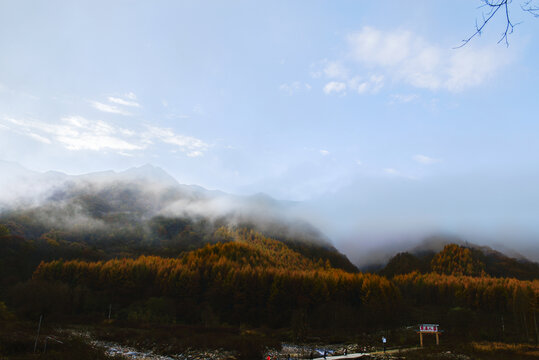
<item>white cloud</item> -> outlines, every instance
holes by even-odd
[[[469,87],[477,86],[487,79],[498,70],[497,69],[509,61],[498,52],[487,49],[473,50],[469,48],[460,48],[450,59],[450,65],[447,70],[449,77],[446,82],[446,87],[452,91],[459,91]]]
[[[123,129],[115,127],[101,120],[95,121],[91,121],[79,116],[71,116],[62,118],[60,124],[54,124],[38,121],[9,118],[3,119],[17,126],[17,132],[30,137],[45,144],[52,144],[54,140],[62,146],[69,150],[94,150],[94,151],[106,149],[123,150],[135,150],[142,149],[143,147],[124,140],[118,136]]]
[[[341,63],[337,61],[329,61],[331,62],[327,62],[326,66],[324,67],[323,72],[327,78],[333,79],[334,78],[344,79],[348,77],[349,72],[347,68]]]
[[[75,137],[65,136],[58,136],[57,140],[61,142],[68,150],[91,150],[95,151],[107,149],[116,150],[141,150],[143,147],[133,144],[114,136],[99,136],[89,133],[82,133]]]
[[[123,128],[101,120],[90,120],[80,116],[68,116],[62,118],[57,123],[52,123],[34,120],[18,119],[7,117],[0,117],[0,127],[31,138],[46,144],[58,144],[66,149],[74,151],[87,150],[95,151],[106,150],[115,150],[119,154],[125,156],[132,156],[125,151],[133,151],[145,149],[157,143],[163,143],[175,146],[175,148],[190,157],[201,157],[211,146],[197,138],[176,133],[171,129],[152,126],[146,126],[145,131],[139,131]]]
[[[362,161],[360,160],[356,160],[356,164],[359,166],[363,165]]]
[[[356,89],[360,94],[369,91],[375,92],[383,86],[383,78],[387,77],[393,81],[404,82],[414,87],[434,90],[443,89],[454,92],[460,91],[483,84],[487,80],[500,68],[509,62],[508,55],[494,46],[478,49],[470,47],[458,49],[429,43],[421,37],[409,31],[398,30],[390,31],[384,31],[365,26],[362,30],[348,35],[348,40],[350,55],[353,63],[360,66],[359,72],[377,73],[376,78],[356,84]]]
[[[400,175],[400,172],[397,170],[393,168],[387,168],[383,169],[386,174],[393,175]]]
[[[346,90],[353,91],[360,95],[365,94],[372,94],[376,93],[383,87],[384,83],[384,76],[377,74],[372,74],[365,77],[357,76],[346,79],[342,79],[345,81],[331,81],[326,84],[323,89],[324,93],[329,95],[333,93],[342,95],[346,95]]]
[[[108,97],[108,101],[113,103],[125,106],[132,107],[140,107],[140,105],[138,102],[131,100],[126,100],[121,98],[115,97]]]
[[[358,61],[373,65],[392,66],[397,65],[410,56],[411,46],[413,36],[410,32],[402,31],[389,32],[385,33],[370,27],[364,27],[361,31],[348,35],[348,39],[351,49],[351,55]]]
[[[373,94],[378,92],[383,86],[384,82],[384,77],[381,75],[375,75],[373,74],[366,78],[358,77],[351,78],[348,82],[348,87],[353,90],[355,90],[358,94],[362,94],[371,93]]]
[[[107,97],[108,104],[103,102],[95,101],[90,101],[93,107],[98,110],[103,112],[128,116],[132,115],[129,111],[125,110],[124,107],[133,108],[139,108],[141,107],[140,103],[136,102],[137,98],[135,94],[130,92],[121,97],[115,96],[111,96]]]
[[[118,106],[106,104],[99,102],[95,101],[91,101],[92,106],[96,109],[103,112],[117,114],[128,116],[132,114],[118,107]]]
[[[50,144],[52,143],[51,140],[45,137],[35,133],[29,132],[27,135],[38,141],[46,144]]]
[[[198,157],[203,156],[203,152],[198,150],[194,150],[196,151],[191,151],[187,153],[187,156],[190,157]]]
[[[323,90],[325,94],[338,93],[336,94],[344,93],[346,89],[347,84],[343,82],[331,81],[325,85]]]
[[[495,57],[496,49],[488,49],[474,50],[470,48],[456,50],[430,45],[421,38],[416,36],[410,32],[382,32],[366,26],[361,32],[350,35],[349,39],[353,54],[358,61],[369,65],[382,68],[392,73],[392,75],[405,81],[416,87],[434,89],[443,88],[453,91],[458,91],[470,86],[478,85],[488,77],[497,68],[501,61]]]
[[[296,93],[304,90],[308,91],[311,90],[311,85],[307,83],[303,83],[298,81],[295,81],[291,83],[284,83],[280,85],[279,89],[289,95],[292,95]]]
[[[394,94],[392,95],[391,96],[391,103],[408,103],[416,100],[420,97],[416,94]]]
[[[419,154],[417,155],[416,155],[412,158],[417,162],[426,165],[430,165],[441,162],[442,160],[438,158],[434,158]]]
[[[320,152],[319,153],[324,156],[326,156],[330,154],[331,153],[327,150],[322,149],[318,151]]]
[[[131,100],[135,100],[137,99],[136,95],[132,92],[130,92],[124,95],[125,97],[126,98]]]
[[[123,151],[119,151],[118,154],[122,156],[129,157],[133,157],[133,154],[124,152]]]
[[[173,129],[148,126],[148,131],[143,135],[146,143],[152,143],[156,139],[165,143],[177,146],[181,151],[186,153],[190,157],[195,157],[202,156],[209,147],[209,145],[203,141],[197,138],[174,133]]]

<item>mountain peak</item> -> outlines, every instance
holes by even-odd
[[[155,182],[171,186],[175,186],[179,185],[178,181],[164,170],[162,168],[155,166],[151,164],[147,164],[137,167],[133,167],[119,173],[120,177],[125,177],[131,179],[137,179],[151,182]]]

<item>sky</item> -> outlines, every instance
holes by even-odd
[[[496,16],[480,35],[461,48],[455,48],[474,31],[483,11],[479,1],[332,1],[56,1],[43,2],[23,1],[0,1],[0,160],[13,161],[38,172],[52,170],[75,174],[107,170],[121,170],[148,163],[161,167],[181,182],[238,194],[266,193],[278,199],[304,201],[317,210],[320,226],[335,236],[356,233],[372,236],[407,231],[467,231],[493,237],[519,234],[521,241],[530,244],[539,239],[539,190],[539,124],[536,113],[539,97],[539,20],[521,10],[518,1],[512,3],[510,16],[517,25],[506,43],[499,42],[506,20]]]

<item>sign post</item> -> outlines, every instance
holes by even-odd
[[[423,347],[423,334],[435,334],[436,336],[436,345],[439,345],[439,334],[443,331],[439,330],[439,325],[437,324],[422,324],[420,325],[419,326],[419,331],[416,331],[419,333],[420,337],[420,346]]]

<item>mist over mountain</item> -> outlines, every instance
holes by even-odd
[[[357,207],[347,206],[352,200],[343,201],[345,190],[314,200],[301,202],[277,200],[263,193],[246,196],[234,195],[193,185],[181,184],[163,169],[148,164],[118,172],[105,171],[79,175],[68,175],[54,170],[42,173],[29,170],[16,163],[1,161],[0,194],[0,208],[3,220],[27,224],[19,233],[24,236],[38,237],[50,230],[65,231],[80,236],[91,233],[110,238],[152,238],[155,234],[156,222],[165,222],[169,219],[186,219],[196,224],[198,233],[202,238],[207,237],[220,226],[248,227],[272,237],[302,244],[311,244],[336,251],[335,247],[348,256],[351,262],[366,270],[375,270],[384,266],[396,253],[408,251],[415,254],[416,250],[437,252],[450,243],[487,245],[515,258],[537,260],[537,254],[514,242],[507,242],[502,238],[443,232],[427,225],[421,227],[412,219],[407,225],[404,217],[395,224],[395,214],[388,217],[386,226],[375,227],[376,221],[367,222],[382,213],[381,207],[365,208],[369,202],[358,212]],[[517,240],[522,237],[517,232],[507,235],[506,240]],[[167,225],[178,234],[185,225]],[[348,227],[354,217],[358,219],[355,230]],[[191,248],[198,241],[190,240]],[[170,239],[180,235],[169,234]]]
[[[381,176],[362,174],[350,179],[347,185],[338,186],[322,195],[306,201],[302,205],[305,211],[316,213],[318,227],[332,238],[336,246],[350,257],[353,262],[362,266],[385,263],[396,253],[406,251],[417,245],[424,239],[434,236],[457,238],[476,244],[489,246],[504,253],[515,251],[534,261],[539,260],[537,244],[539,240],[539,228],[536,220],[539,215],[537,207],[539,195],[535,184],[539,178],[533,169],[525,176],[496,170],[489,171],[469,171],[451,175],[408,178],[398,174],[388,174]]]
[[[440,250],[439,246],[450,238],[433,237],[425,240],[421,245],[406,252],[402,252],[392,256],[388,263],[377,272],[388,277],[415,272],[426,274],[434,272],[450,275],[479,276],[489,276],[499,278],[507,277],[523,280],[534,280],[539,278],[539,264],[528,260],[522,256],[512,257],[486,246],[480,246],[462,241],[446,243]]]
[[[59,236],[74,241],[87,243],[107,241],[124,244],[116,246],[116,252],[122,247],[153,246],[178,251],[200,247],[212,240],[213,233],[221,226],[252,229],[285,242],[293,248],[316,257],[323,253],[322,258],[329,258],[350,270],[355,270],[348,260],[335,249],[328,238],[312,224],[295,215],[296,202],[279,201],[261,193],[250,196],[237,196],[218,191],[207,190],[199,186],[180,184],[164,170],[149,164],[119,172],[107,171],[74,176],[56,172],[41,173],[30,171],[16,164],[2,162],[3,185],[0,199],[1,221],[11,228],[11,232],[27,238],[46,238]]]
[[[48,172],[42,173],[34,172],[14,163],[1,162],[0,169],[3,173],[0,196],[0,210],[7,211],[28,210],[29,207],[40,208],[58,208],[64,206],[77,207],[87,215],[101,219],[105,214],[120,213],[140,219],[145,219],[158,215],[180,215],[191,216],[202,215],[211,217],[230,216],[234,215],[239,218],[244,215],[256,216],[264,214],[277,216],[277,212],[286,208],[291,203],[279,202],[261,194],[250,197],[234,196],[223,192],[207,190],[199,186],[179,184],[176,180],[160,168],[150,165],[133,168],[120,172],[106,171],[73,176],[57,172]],[[89,196],[93,196],[96,203],[92,205]]]

